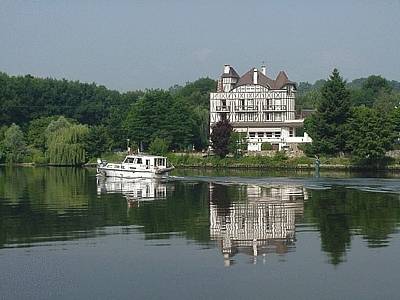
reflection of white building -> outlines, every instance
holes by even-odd
[[[153,179],[129,179],[113,177],[109,177],[105,178],[98,178],[97,183],[97,191],[98,195],[103,194],[109,194],[116,193],[124,195],[128,202],[128,206],[132,206],[140,201],[146,201],[158,199],[163,199],[167,197],[167,184],[159,180]]]
[[[244,202],[233,202],[229,208],[222,209],[218,207],[218,199],[213,199],[213,187],[211,188],[210,221],[210,235],[211,239],[218,241],[225,258],[226,264],[229,264],[229,258],[237,253],[246,253],[255,257],[259,255],[272,252],[279,253],[286,253],[295,240],[295,216],[303,214],[303,200],[308,197],[303,187],[289,186],[267,187],[247,186],[248,199]]]
[[[229,120],[235,131],[245,134],[248,140],[248,151],[261,151],[261,143],[270,143],[277,148],[293,147],[299,143],[312,142],[306,133],[303,137],[296,137],[296,128],[303,127],[303,119],[296,119],[295,114],[295,102],[296,86],[294,82],[290,81],[284,71],[279,72],[275,80],[267,76],[266,66],[262,66],[260,71],[255,68],[253,68],[240,77],[233,67],[225,64],[223,73],[218,81],[217,91],[210,94],[210,127],[219,121],[225,119]]]

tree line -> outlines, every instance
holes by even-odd
[[[68,165],[79,165],[106,152],[125,150],[128,138],[132,148],[142,148],[142,150],[162,151],[194,149],[201,150],[208,146],[209,116],[208,105],[209,93],[215,89],[216,82],[206,77],[182,86],[175,85],[168,90],[141,90],[122,93],[108,89],[102,86],[74,81],[36,78],[30,75],[22,76],[10,76],[0,72],[0,162],[35,162]]]
[[[207,148],[209,141],[209,93],[216,90],[216,82],[208,78],[203,78],[182,86],[176,85],[167,90],[152,90],[121,92],[110,90],[103,86],[75,81],[36,78],[30,75],[22,76],[11,76],[0,72],[0,162],[35,162],[59,164],[80,164],[108,152],[126,149],[128,138],[133,149],[137,148],[154,153],[162,153],[192,149],[201,150]],[[298,110],[310,108],[316,110],[305,122],[305,128],[315,142],[304,150],[307,154],[352,155],[359,161],[381,160],[387,150],[397,147],[398,133],[400,129],[400,112],[397,107],[400,101],[400,83],[396,81],[389,81],[382,77],[374,75],[349,82],[344,81],[336,69],[328,80],[319,80],[312,84],[305,82],[299,82],[296,103]],[[220,144],[225,141],[221,153],[216,153],[223,156],[230,152],[236,154],[241,152],[246,146],[245,138],[234,133],[228,123],[222,130],[230,136],[225,139],[215,136],[210,137],[212,144]]]
[[[351,90],[341,76],[338,70],[334,69],[328,80],[324,82],[318,92],[320,95],[315,104],[317,110],[305,120],[305,130],[313,140],[312,144],[307,145],[305,149],[307,154],[341,155],[339,156],[349,155],[356,163],[367,164],[377,164],[386,163],[385,156],[387,151],[398,147],[399,141],[400,117],[400,93],[385,79],[379,76],[371,76],[364,81],[359,90]]]

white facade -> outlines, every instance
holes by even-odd
[[[266,69],[264,65],[259,72],[255,67],[240,77],[231,66],[225,64],[223,73],[218,82],[217,93],[210,93],[210,129],[216,123],[221,120],[226,119],[231,123],[235,131],[244,133],[248,138],[248,151],[260,151],[262,143],[270,143],[277,149],[281,149],[288,146],[292,143],[300,143],[311,142],[311,139],[306,135],[303,137],[296,137],[296,128],[303,127],[303,119],[295,119],[295,103],[296,85],[288,79],[285,73],[281,71],[275,80],[270,79],[266,74]]]

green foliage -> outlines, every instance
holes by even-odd
[[[150,154],[157,155],[166,155],[168,151],[169,146],[167,141],[164,139],[159,138],[157,137],[150,143],[149,150]]]
[[[373,107],[380,112],[386,114],[390,114],[396,107],[400,105],[400,93],[391,92],[387,92],[381,91],[377,96],[373,104]]]
[[[29,162],[40,165],[43,164],[47,164],[47,162],[48,162],[44,153],[44,152],[41,151],[35,148],[30,148],[28,152],[29,154],[29,158],[28,156]]]
[[[351,117],[349,121],[349,132],[347,141],[348,145],[347,147],[351,152],[353,156],[357,161],[367,163],[381,161],[385,156],[385,154],[392,146],[396,137],[394,133],[394,125],[391,119],[386,114],[379,114],[376,110],[365,107],[358,107],[353,109]]]
[[[232,126],[229,122],[228,120],[222,120],[214,124],[212,128],[212,132],[210,137],[213,149],[215,153],[216,154],[222,158],[226,156],[229,152],[230,137],[233,130]]]
[[[131,140],[143,144],[146,149],[156,137],[164,139],[169,142],[173,149],[184,149],[192,143],[194,122],[189,109],[182,100],[173,98],[170,93],[159,90],[155,90],[146,92],[143,97],[134,104],[129,112],[124,124]]]
[[[274,160],[279,162],[282,161],[287,161],[288,159],[288,157],[285,151],[276,151],[274,156],[273,158]]]
[[[49,163],[57,165],[72,165],[72,166],[84,164],[87,160],[86,151],[85,152],[84,142],[89,132],[87,125],[73,124],[67,125],[54,129],[57,126],[51,123],[47,130],[48,134],[47,139],[47,149],[46,156]],[[60,120],[54,121],[61,123]]]
[[[273,147],[271,143],[265,142],[263,144],[262,142],[261,149],[263,151],[269,151],[273,149]]]
[[[111,143],[111,138],[108,131],[106,127],[102,125],[97,126],[93,126],[89,127],[89,131],[84,140],[84,145],[85,149],[88,154],[88,158],[100,157],[102,153],[110,151]]]
[[[28,144],[37,149],[43,152],[46,150],[46,132],[45,132],[47,128],[51,122],[56,120],[59,118],[56,116],[53,116],[49,117],[42,117],[31,121],[28,128],[27,137]]]
[[[347,122],[350,112],[350,98],[349,92],[346,88],[345,83],[339,74],[338,70],[334,69],[332,74],[321,90],[321,95],[322,97],[316,112],[310,116],[305,121],[305,130],[311,137],[313,139],[312,148],[312,153],[335,154],[345,151]]]
[[[236,156],[242,155],[247,149],[247,141],[246,134],[233,131],[232,131],[230,135],[228,147],[229,153],[233,154]]]
[[[4,138],[2,142],[1,148],[2,148],[1,152],[2,152],[7,163],[16,163],[23,162],[25,157],[27,153],[27,149],[25,139],[23,133],[18,125],[12,124],[4,133]]]
[[[303,93],[299,93],[297,97],[296,98],[296,106],[297,110],[308,109],[312,109],[317,107],[321,98],[321,94],[320,90],[316,89],[312,89],[308,91]]]
[[[173,98],[178,100],[188,108],[194,123],[193,124],[192,134],[193,136],[191,144],[193,144],[197,150],[201,150],[207,148],[208,144],[209,124],[209,98],[210,92],[214,92],[216,88],[216,81],[208,78],[201,78],[193,82],[187,83],[184,87],[178,86],[174,86],[169,90]]]

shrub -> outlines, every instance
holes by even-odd
[[[273,147],[271,143],[265,142],[263,144],[262,142],[261,149],[263,151],[268,151],[273,149]]]

